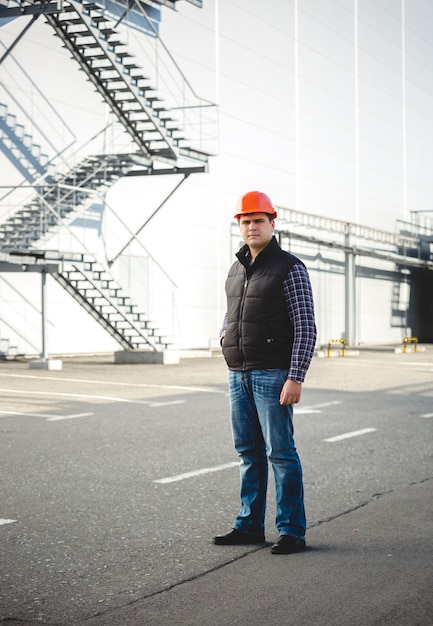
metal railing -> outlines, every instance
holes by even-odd
[[[342,220],[296,211],[293,209],[281,207],[277,207],[278,211],[278,218],[277,225],[278,229],[284,229],[284,225],[291,225],[322,231],[326,231],[334,235],[339,234],[345,236],[349,236],[355,239],[367,240],[400,248],[417,249],[419,246],[419,238],[414,235],[408,235],[386,231]]]

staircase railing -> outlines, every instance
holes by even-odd
[[[154,19],[155,8],[139,0],[100,0],[98,4],[103,5],[106,15],[113,19],[116,30],[125,34],[132,54],[136,54],[137,58],[149,60],[146,64],[146,74],[151,82],[170,110],[176,112],[183,131],[191,144],[204,151],[212,154],[216,152],[218,131],[217,114],[217,106],[214,101],[199,95],[188,79],[161,36],[159,26],[159,19]],[[164,0],[160,3],[175,9],[176,0]],[[189,0],[195,5],[201,7],[201,0]],[[143,32],[147,34],[145,37],[141,36]]]
[[[152,77],[156,87],[162,94],[170,109],[180,114],[180,121],[185,132],[192,135],[188,139],[198,147],[210,153],[216,153],[218,132],[217,111],[216,103],[198,94],[165,43],[153,24],[149,19],[139,1],[133,0],[133,3],[148,25],[149,30],[153,31],[155,37],[138,38],[137,42],[139,53],[149,59],[151,68],[154,73]]]

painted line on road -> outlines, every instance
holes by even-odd
[[[4,392],[8,393],[26,395],[39,395],[54,396],[78,398],[109,401],[123,403],[138,404],[145,405],[149,405],[149,401],[141,400],[132,400],[121,398],[108,396],[104,396],[85,394],[66,393],[46,391],[24,390],[4,389],[0,389],[0,392]]]
[[[85,417],[94,415],[94,413],[84,413],[69,415],[70,416],[48,414],[40,413],[33,413],[10,411],[6,411],[0,410],[0,414],[24,416],[35,417],[47,418],[47,421],[54,421],[68,419],[72,419],[78,417]]]
[[[397,363],[400,365],[408,365],[412,367],[417,366],[424,366],[431,367],[432,365],[432,363],[430,362],[426,362],[410,361],[401,361]]]
[[[98,385],[128,387],[163,389],[196,392],[223,394],[226,391],[204,387],[198,387],[183,385],[167,385],[161,384],[135,383],[115,381],[68,378],[52,376],[43,376],[44,381],[48,380],[66,382],[83,383],[93,385]],[[33,375],[13,374],[0,373],[0,377],[19,378],[42,380],[40,376]]]
[[[47,418],[47,421],[58,421],[78,418],[92,416],[95,414],[92,412],[80,413],[68,415],[58,415],[39,413],[18,412],[14,411],[8,411],[0,410],[0,414],[7,415],[14,415],[21,416],[36,417]],[[182,399],[177,401],[157,402],[149,402],[149,408],[155,408],[174,405],[183,404],[184,402]]]
[[[15,394],[36,395],[41,395],[54,396],[91,399],[133,404],[146,405],[152,408],[172,405],[183,404],[185,400],[177,400],[161,402],[154,402],[147,400],[133,400],[115,397],[84,394],[66,393],[46,391],[25,390],[5,389],[0,389],[0,392]]]
[[[18,520],[8,519],[4,519],[0,518],[0,526],[2,525],[11,524],[9,523],[14,523]]]
[[[428,414],[424,414],[419,417],[423,418],[433,418],[433,413],[426,413]]]
[[[332,437],[324,439],[325,442],[335,442],[354,437],[369,433],[374,432],[378,429],[374,428],[366,428],[359,430],[350,432]]]
[[[47,419],[47,421],[56,421],[72,419],[84,417],[92,416],[95,414],[91,412],[87,412],[89,413],[81,413],[63,416],[52,416]]]
[[[173,400],[175,401],[155,402],[149,402],[149,407],[151,408],[155,408],[167,406],[183,404],[186,402],[183,400]]]
[[[160,484],[166,484],[179,481],[186,479],[191,478],[208,473],[216,472],[235,467],[239,467],[239,462],[232,462],[222,465],[213,467],[205,468],[165,478],[159,479],[152,481],[152,482]]]
[[[301,408],[295,407],[294,410],[297,415],[301,414],[305,414],[322,413],[321,409],[331,406],[338,405],[342,403],[341,401],[331,401],[322,403],[308,407],[303,407]]]

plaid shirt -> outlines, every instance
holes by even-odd
[[[315,347],[317,334],[314,313],[314,303],[310,279],[306,268],[300,263],[293,265],[283,283],[282,289],[286,302],[289,317],[294,329],[294,338],[290,368],[288,374],[288,379],[303,382],[312,359]],[[226,313],[220,333],[220,340],[224,337],[227,325],[227,315]]]
[[[292,268],[283,284],[283,293],[285,297],[289,316],[294,328],[294,340],[290,367],[288,375],[288,379],[303,382],[313,356],[316,342],[317,333],[315,324],[313,295],[310,281],[308,273],[305,267],[299,264],[295,264]]]

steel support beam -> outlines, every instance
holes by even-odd
[[[46,13],[57,13],[62,10],[63,0],[54,0],[54,1],[26,3],[22,3],[18,6],[4,7],[0,7],[0,18],[6,18],[19,17],[27,15],[38,15]]]
[[[32,18],[27,24],[21,32],[15,39],[13,42],[5,52],[0,59],[0,66],[8,56],[26,33],[34,23],[39,16],[39,12],[32,17]],[[0,19],[2,16],[0,10]]]
[[[47,348],[46,344],[47,332],[47,316],[46,293],[46,280],[47,272],[42,270],[41,275],[41,332],[42,344],[41,359],[46,362],[47,358]]]
[[[357,331],[356,317],[357,305],[356,280],[356,267],[355,254],[346,249],[345,254],[345,328],[344,337],[348,346],[354,345],[356,341]],[[350,248],[350,235],[346,234],[345,241],[347,248]]]
[[[15,273],[19,272],[42,273],[50,274],[59,272],[59,264],[48,264],[40,265],[23,261],[22,263],[18,263],[0,262],[0,273],[6,273],[10,272]]]

